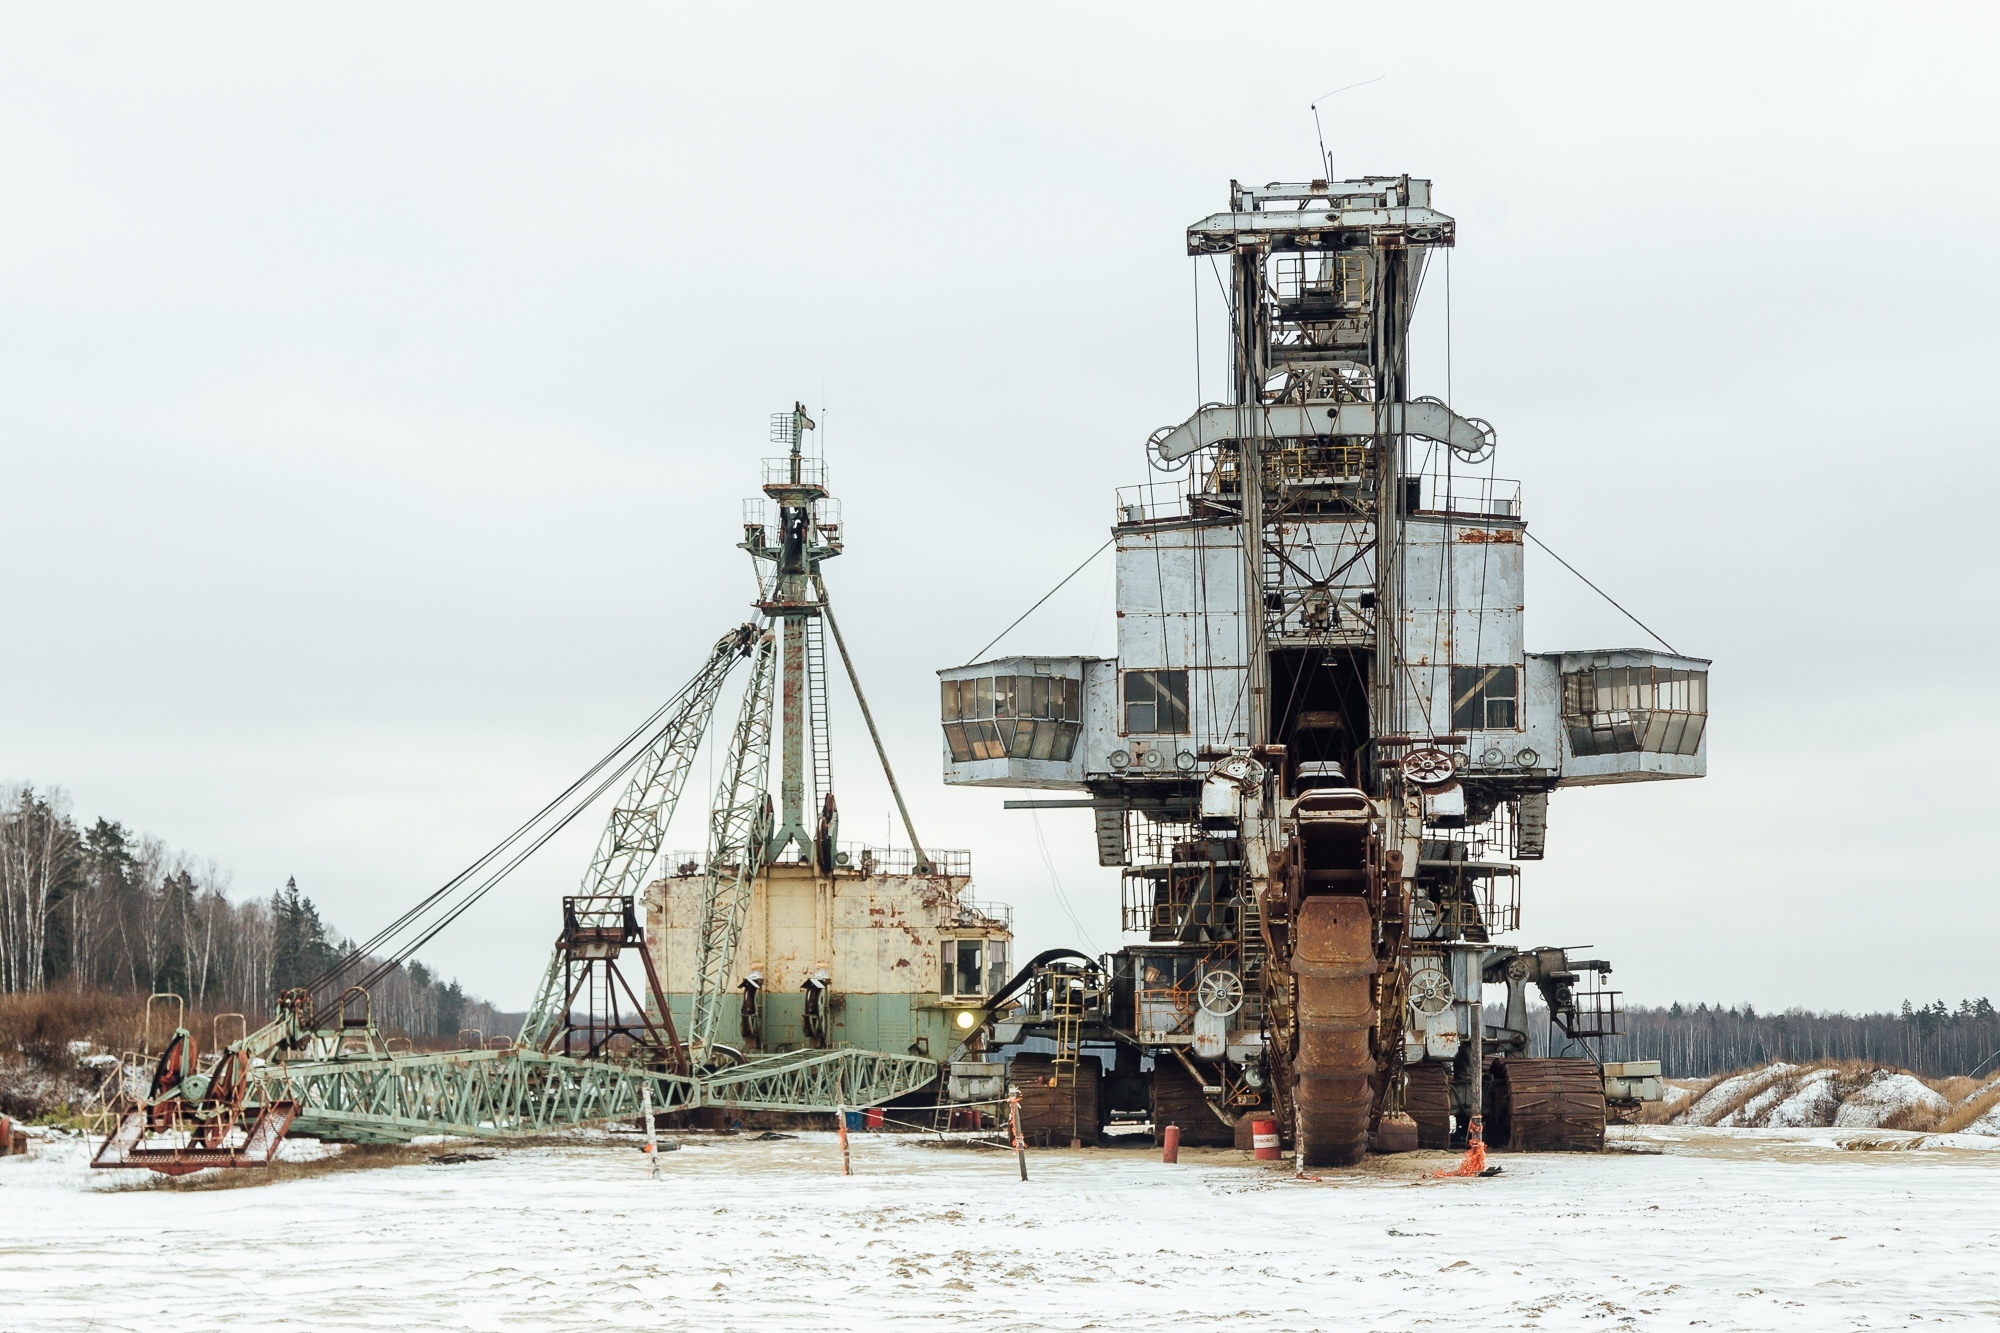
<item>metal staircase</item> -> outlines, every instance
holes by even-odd
[[[1252,1031],[1261,1029],[1264,1012],[1263,978],[1268,952],[1263,935],[1261,907],[1254,899],[1243,899],[1239,905],[1239,955],[1244,998],[1242,1012],[1234,1019],[1234,1026]]]

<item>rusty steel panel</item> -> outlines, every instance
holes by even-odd
[[[772,866],[753,883],[751,901],[731,983],[754,968],[763,971],[769,994],[789,993],[817,968],[828,968],[838,991],[847,994],[935,994],[939,987],[940,903],[961,898],[971,881],[965,876],[862,876],[841,871],[830,878],[815,876],[808,867]],[[666,991],[678,994],[691,989],[702,881],[690,876],[656,881],[649,892],[647,940]],[[821,903],[823,885],[831,885],[830,902]]]
[[[1323,896],[1306,899],[1300,907],[1294,929],[1294,971],[1302,977],[1351,977],[1372,975],[1375,968],[1372,919],[1367,900],[1363,897]]]
[[[1371,1031],[1375,1021],[1372,1006],[1363,1005],[1359,1014],[1344,1016],[1331,1021],[1303,1009],[1296,1061],[1302,1070],[1354,1069],[1367,1066],[1371,1058]]]

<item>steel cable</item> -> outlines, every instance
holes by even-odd
[[[673,726],[690,695],[700,687],[709,673],[705,669],[629,733],[585,772],[488,851],[360,945],[350,946],[343,956],[304,984],[314,994],[337,987],[345,973],[368,963],[371,957],[441,902],[498,859],[627,751],[632,751],[602,783],[496,875],[489,878],[437,926],[421,933],[416,945],[398,948],[394,963],[372,968],[361,985],[368,986],[400,964],[502,879],[633,767],[665,729],[660,719],[676,714],[666,725]],[[633,743],[644,738],[645,742],[633,751]]]

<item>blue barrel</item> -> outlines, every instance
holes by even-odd
[[[866,1114],[865,1110],[850,1110],[845,1112],[845,1126],[850,1132],[859,1131],[864,1128]]]

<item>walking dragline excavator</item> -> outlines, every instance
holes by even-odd
[[[270,1023],[204,1056],[178,1020],[158,1049],[123,1062],[100,1099],[105,1133],[92,1165],[178,1172],[269,1163],[287,1131],[340,1140],[395,1143],[430,1134],[513,1137],[667,1111],[826,1112],[879,1105],[937,1085],[946,1051],[962,1040],[1006,969],[1010,933],[1005,909],[971,902],[969,854],[924,848],[904,806],[829,602],[819,565],[842,550],[839,508],[827,489],[824,461],[802,448],[813,421],[798,407],[773,419],[773,437],[787,452],[765,461],[764,496],[746,511],[742,545],[759,569],[759,618],[721,636],[692,680],[592,768],[485,855],[305,986],[284,992]],[[622,781],[624,785],[576,894],[566,897],[554,952],[518,1037],[440,1053],[396,1050],[371,1018],[368,988],[406,962],[547,841]],[[831,631],[910,838],[907,849],[839,844],[821,622]],[[734,667],[748,660],[749,680],[722,749],[705,853],[674,853],[670,874],[650,884],[680,797]],[[780,745],[778,804],[769,793],[774,728]]]

